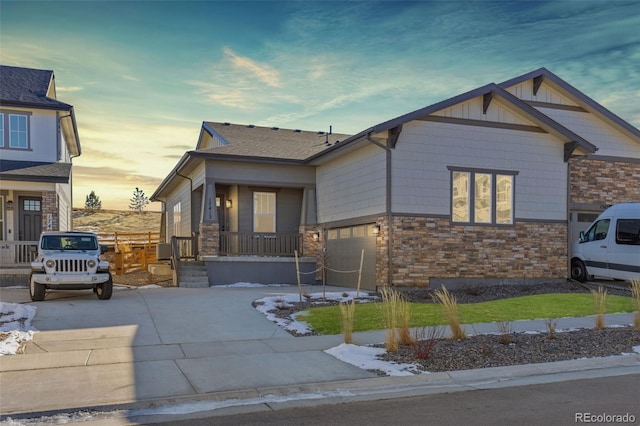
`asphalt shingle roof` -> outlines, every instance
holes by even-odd
[[[53,71],[7,66],[2,65],[0,68],[0,104],[4,105],[23,106],[36,106],[44,108],[69,110],[71,106],[67,104],[46,96],[50,84],[53,77]]]
[[[317,132],[289,129],[263,127],[248,125],[240,125],[227,123],[205,122],[204,126],[214,131],[227,145],[211,148],[198,150],[198,152],[232,156],[294,160],[304,160],[328,148],[338,142],[346,140],[350,135],[333,133],[329,135],[325,132]]]
[[[4,180],[13,180],[28,181],[47,182],[68,183],[71,171],[72,163],[53,163],[28,161],[0,160],[0,177]]]

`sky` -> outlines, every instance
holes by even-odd
[[[137,186],[149,197],[186,151],[195,148],[203,120],[306,130],[353,134],[374,125],[492,82],[498,83],[544,66],[636,127],[640,127],[640,10],[637,0],[619,1],[481,1],[359,2],[209,1],[0,1],[0,64],[54,70],[58,99],[74,106],[83,155],[73,160],[73,205],[81,208],[92,189],[101,200],[103,209],[127,210]],[[160,203],[150,203],[147,210],[161,210]]]

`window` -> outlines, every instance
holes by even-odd
[[[26,199],[24,200],[23,201],[23,211],[37,211],[35,212],[41,211],[41,204],[40,200],[30,199]]]
[[[477,170],[467,170],[448,167],[452,173],[451,200],[451,214],[453,222],[476,224],[500,224],[504,225],[513,224],[514,196],[514,178],[517,172],[505,171]]]
[[[610,224],[610,219],[604,219],[595,223],[588,231],[583,242],[603,240],[606,238]]]
[[[181,230],[181,202],[177,202],[173,207],[173,235],[176,236],[180,236]]]
[[[640,245],[640,219],[620,219],[617,221],[616,238],[616,243],[626,245]]]
[[[4,147],[5,146],[4,143],[4,114],[0,113],[0,148]]]
[[[28,149],[28,128],[27,124],[28,120],[26,115],[9,114],[9,147],[11,148]]]
[[[276,232],[276,193],[258,192],[254,192],[254,217],[253,224],[254,232]]]

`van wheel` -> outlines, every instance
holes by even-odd
[[[32,301],[43,301],[45,297],[46,289],[44,285],[34,282],[33,278],[33,274],[31,274],[29,280],[30,280],[29,287],[30,297]]]
[[[99,300],[108,300],[112,297],[113,284],[111,275],[109,272],[109,279],[105,283],[99,284],[95,287],[95,292]]]
[[[587,279],[587,273],[585,265],[580,259],[573,259],[571,263],[571,278],[580,282],[585,282]]]

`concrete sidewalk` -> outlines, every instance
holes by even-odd
[[[268,295],[298,292],[295,287],[266,287],[262,288],[221,288],[199,289],[164,288],[152,289],[118,289],[109,302],[97,300],[91,292],[58,292],[47,294],[47,301],[35,303],[38,309],[33,325],[39,330],[22,355],[0,357],[0,413],[4,415],[76,410],[89,407],[116,407],[141,408],[175,401],[210,400],[247,400],[247,405],[266,395],[289,395],[292,402],[297,394],[318,394],[318,398],[356,398],[385,394],[402,395],[420,392],[463,390],[490,384],[521,383],[555,379],[571,374],[573,378],[640,373],[640,354],[458,372],[428,374],[406,378],[382,378],[336,359],[322,351],[342,343],[342,336],[292,337],[250,305],[252,301]],[[558,319],[557,329],[593,327],[593,317]],[[28,289],[2,289],[2,301],[23,303],[28,301]],[[384,342],[384,331],[355,333],[354,339],[359,345]],[[514,322],[514,331],[546,330],[545,320]],[[607,315],[606,324],[630,324],[632,314]],[[495,324],[477,324],[466,328],[473,333],[496,332]],[[321,287],[307,287],[305,291],[321,291]],[[344,292],[344,288],[327,288],[327,291]]]

